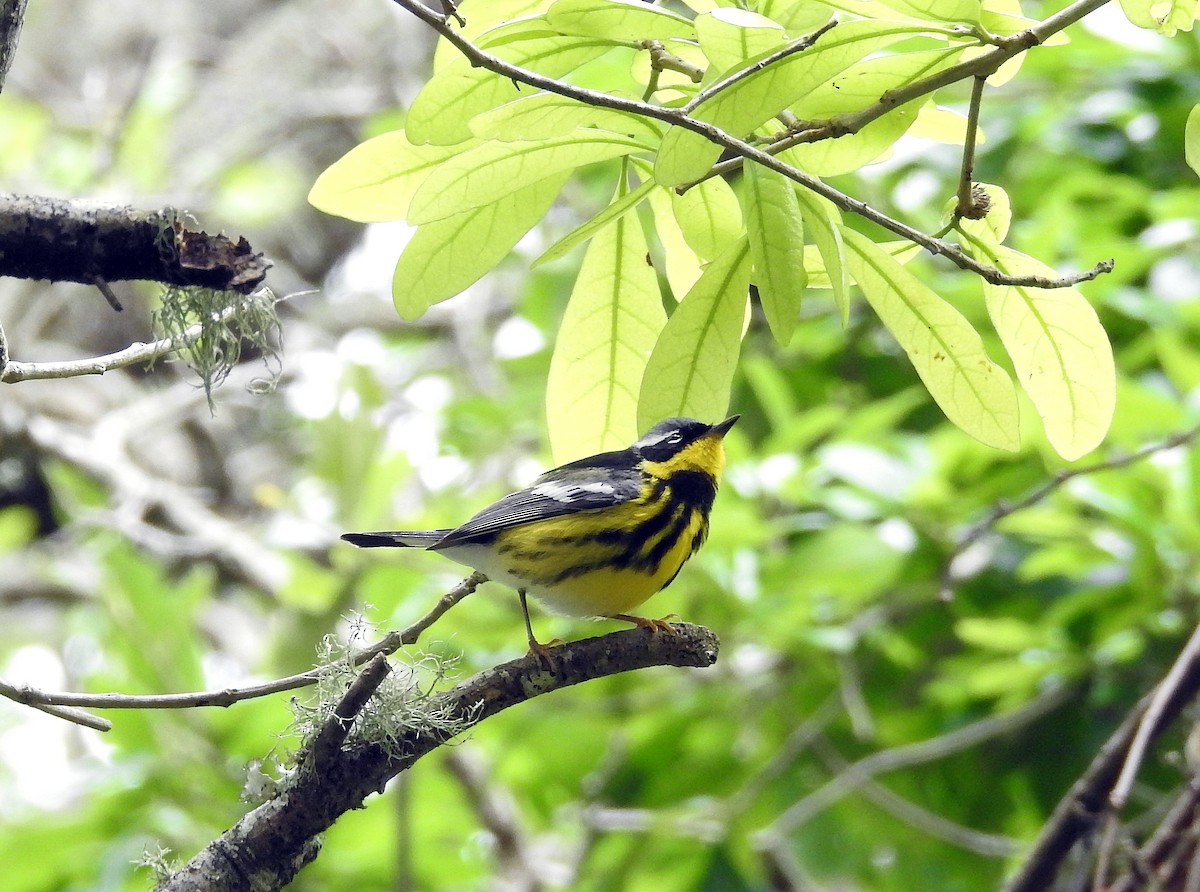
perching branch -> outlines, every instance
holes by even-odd
[[[319,853],[317,837],[349,809],[358,808],[371,793],[381,791],[391,779],[448,741],[445,730],[417,725],[400,736],[399,749],[373,740],[353,741],[329,754],[323,764],[313,765],[301,754],[300,767],[282,792],[250,812],[178,871],[160,883],[159,892],[212,892],[236,888],[280,889]],[[675,624],[671,635],[638,628],[552,647],[553,669],[549,671],[541,660],[532,655],[486,670],[428,701],[428,708],[452,720],[459,733],[508,708],[538,696],[585,681],[651,666],[708,667],[717,659],[718,641],[713,632],[693,624]]]
[[[235,242],[227,236],[188,229],[174,210],[140,211],[129,207],[93,205],[37,196],[22,196],[0,193],[0,275],[22,278],[91,283],[138,279],[159,281],[169,285],[192,286],[249,293],[260,287],[271,264],[242,237]]]
[[[962,269],[974,272],[990,284],[1046,288],[1069,287],[1111,271],[1114,265],[1113,260],[1101,261],[1087,271],[1056,278],[1034,275],[1012,275],[977,261],[955,244],[929,235],[887,215],[780,160],[769,153],[710,124],[691,117],[682,109],[665,107],[612,95],[567,83],[512,64],[480,49],[452,28],[446,16],[434,12],[417,0],[393,0],[449,41],[475,66],[484,68],[516,83],[522,83],[594,106],[619,110],[655,119],[697,133],[713,143],[777,172],[827,199],[844,211],[856,214],[920,246],[931,253],[945,257]],[[1083,0],[1034,27],[1006,40],[1003,45],[977,58],[991,58],[993,53],[1008,54],[994,58],[995,66],[1042,41],[1108,0]]]
[[[968,113],[956,205],[953,214],[954,218],[981,219],[986,217],[989,207],[985,191],[981,196],[976,193],[974,179],[975,156],[982,94],[987,80],[986,76],[976,76],[973,81],[971,99]]]

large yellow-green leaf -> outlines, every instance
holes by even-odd
[[[562,463],[585,455],[624,447],[638,437],[637,410],[639,389],[650,353],[666,321],[656,273],[647,261],[647,244],[637,215],[626,215],[596,232],[589,245],[557,335],[547,386],[547,417],[554,462]],[[623,189],[614,198],[614,204],[622,198]]]
[[[978,24],[981,16],[981,0],[881,0],[888,6],[904,15],[935,22],[964,22]]]
[[[708,420],[721,418],[727,410],[738,356],[746,306],[751,264],[748,243],[742,238],[711,263],[671,316],[659,337],[649,360],[641,386],[638,409],[639,428],[644,431],[667,416],[688,416]]]
[[[471,137],[469,122],[475,115],[524,95],[533,95],[533,88],[516,86],[512,81],[480,67],[474,67],[463,57],[436,72],[414,99],[406,120],[406,130],[411,141],[418,145],[426,144],[453,145]],[[612,49],[611,42],[588,38],[564,37],[548,37],[523,41],[495,48],[493,53],[509,62],[552,77],[560,77]]]
[[[909,357],[929,391],[948,418],[960,428],[988,446],[1014,451],[1020,447],[1018,402],[1014,384],[1006,372],[987,357],[980,336],[960,312],[937,295],[867,237],[848,228],[842,228],[846,263],[869,303]]]
[[[580,129],[563,136],[543,140],[510,142],[489,141],[446,161],[427,177],[412,198],[408,216],[409,222],[417,224],[432,222],[474,208],[490,204],[519,189],[558,173],[644,149],[639,141],[608,132]]]
[[[700,45],[712,66],[714,75],[745,63],[749,59],[779,48],[788,40],[783,26],[757,13],[734,7],[722,7],[696,17],[695,26]]]
[[[653,217],[655,234],[662,249],[663,269],[673,297],[678,300],[688,293],[699,278],[702,270],[702,261],[689,246],[675,215],[672,199],[672,191],[655,183],[656,188],[648,194]]]
[[[702,261],[712,260],[744,232],[741,208],[736,195],[727,181],[719,177],[709,179],[680,195],[671,190],[670,195],[674,214],[687,243]]]
[[[1110,426],[1115,408],[1116,392],[1115,369],[1110,342],[1092,306],[1077,288],[1040,289],[1022,286],[1000,286],[983,284],[989,314],[1013,362],[1019,383],[1030,397],[1042,419],[1049,443],[1064,459],[1075,460],[1100,445]],[[973,242],[973,252],[978,258],[1014,275],[1037,275],[1055,279],[1057,273],[1037,260],[1006,247]]]
[[[695,29],[691,21],[671,11],[636,0],[557,0],[548,10],[547,19],[554,28],[565,34],[605,38],[611,40],[668,40],[674,38],[695,38]]]
[[[804,261],[807,279],[807,287],[815,289],[831,289],[831,282],[824,261],[816,245],[810,244],[804,248]],[[920,254],[923,248],[907,240],[895,240],[876,244],[900,264],[906,264]],[[845,276],[848,285],[856,284],[851,277]]]
[[[792,111],[804,120],[822,120],[869,107],[888,91],[898,89],[951,66],[961,59],[963,52],[960,47],[944,48],[874,57],[854,64],[834,78],[811,91]],[[871,122],[856,133],[833,139],[798,145],[782,154],[783,159],[816,176],[834,176],[854,171],[880,158],[917,120],[920,103],[908,103]]]
[[[788,345],[794,332],[807,279],[805,267],[803,222],[798,198],[792,182],[778,173],[751,162],[746,162],[743,193],[747,231],[754,268],[753,280],[757,286],[765,317],[776,340],[782,345]]]
[[[662,189],[653,182],[648,180],[636,188],[615,199],[607,207],[554,244],[533,262],[532,268],[562,258],[577,246],[593,236],[602,227],[626,214],[639,203],[646,199],[651,190]]]
[[[823,287],[831,287],[835,303],[839,310],[844,325],[848,322],[850,304],[849,287],[844,259],[840,212],[831,202],[805,188],[796,185],[795,189],[807,232],[819,252],[823,262],[827,283]],[[818,287],[813,280],[813,286]]]
[[[415,320],[430,306],[457,294],[488,272],[505,257],[521,237],[543,218],[569,176],[561,173],[518,190],[492,204],[418,227],[399,259],[393,278],[393,299],[401,318]]]
[[[401,129],[374,137],[355,147],[320,174],[309,194],[308,201],[320,210],[361,222],[395,221],[405,219],[413,195],[434,169],[454,155],[476,145],[475,141],[456,146],[413,146]]]
[[[661,137],[667,125],[646,117],[614,109],[598,108],[552,93],[537,93],[486,111],[474,117],[469,124],[471,132],[481,138],[509,141],[546,139],[567,134],[578,128],[591,128],[656,141]]]
[[[734,136],[743,137],[785,109],[795,104],[811,91],[860,59],[892,43],[921,32],[913,27],[878,21],[853,21],[841,25],[821,37],[814,46],[759,69],[754,68],[771,53],[764,53],[718,79],[718,84],[742,71],[749,72],[730,87],[717,92],[693,110],[693,117],[713,124]],[[719,157],[720,148],[694,132],[673,126],[664,138],[655,166],[655,178],[664,185],[677,185],[700,178]]]
[[[1167,37],[1173,37],[1179,30],[1188,31],[1192,29],[1196,16],[1198,4],[1197,0],[1120,0],[1121,7],[1130,22],[1139,27],[1155,30]]]

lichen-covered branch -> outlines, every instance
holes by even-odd
[[[288,883],[320,851],[316,838],[348,810],[360,807],[364,799],[425,755],[447,742],[446,721],[451,721],[459,733],[512,706],[559,689],[593,679],[651,666],[708,667],[716,661],[719,641],[709,629],[689,624],[674,624],[675,635],[635,628],[551,648],[553,662],[549,668],[537,657],[531,655],[486,670],[428,701],[426,709],[443,717],[437,725],[416,725],[389,743],[354,740],[314,760],[302,751],[295,774],[282,792],[256,808],[197,855],[185,867],[161,881],[158,892],[211,892],[236,888],[276,890]]]
[[[170,209],[149,211],[120,206],[97,205],[38,196],[23,196],[0,193],[0,276],[91,284],[124,280],[151,280],[178,286],[194,286],[249,294],[261,285],[271,264],[243,239],[187,228],[180,214]]]

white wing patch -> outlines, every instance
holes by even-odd
[[[558,481],[548,481],[537,485],[531,489],[534,494],[548,498],[561,503],[568,504],[577,500],[581,493],[591,493],[603,495],[611,495],[615,493],[615,487],[610,483],[602,481],[596,481],[584,483],[565,483]]]

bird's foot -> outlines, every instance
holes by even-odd
[[[653,632],[674,635],[678,633],[670,621],[679,615],[673,613],[658,619],[625,614],[610,614],[607,618],[629,623],[640,628],[648,629]]]
[[[560,639],[554,639],[544,644],[532,637],[528,638],[528,653],[536,658],[543,668],[549,671],[554,671],[558,665],[558,658],[553,652],[556,647],[565,643]]]

